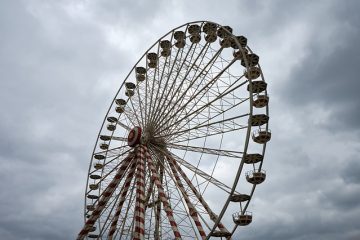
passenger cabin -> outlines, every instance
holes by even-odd
[[[226,231],[214,231],[211,235],[211,237],[215,237],[226,238],[231,237],[231,233]]]
[[[271,137],[271,131],[268,129],[260,129],[253,132],[252,137],[253,141],[260,144],[263,144],[269,141],[270,141]]]
[[[116,125],[112,124],[108,124],[107,127],[108,130],[110,131],[114,131],[116,129]]]
[[[252,213],[250,212],[240,213],[242,212],[237,212],[237,213],[232,214],[234,223],[238,225],[239,226],[244,226],[249,225],[252,221]]]
[[[266,178],[266,172],[263,170],[258,170],[254,171],[250,171],[246,173],[246,179],[249,183],[254,184],[261,184]]]
[[[269,101],[269,98],[267,94],[265,93],[263,94],[256,94],[253,98],[253,106],[257,108],[261,108],[267,106]]]
[[[257,115],[252,115],[249,119],[251,126],[261,126],[267,123],[268,123],[269,118],[270,117],[265,114],[255,114]]]
[[[101,176],[96,174],[91,174],[90,177],[91,179],[96,180],[101,179]]]
[[[89,195],[88,193],[87,198],[94,200],[99,198],[99,196],[90,194]]]
[[[97,190],[99,187],[99,185],[97,184],[89,184],[90,191],[91,190]]]
[[[245,154],[243,158],[244,158],[244,162],[247,164],[254,164],[259,162],[263,160],[263,155],[255,153],[251,154]]]
[[[259,93],[265,91],[267,88],[267,83],[262,80],[255,80],[257,81],[252,81],[251,84],[251,88],[253,89],[251,89],[253,93]],[[250,83],[247,87],[247,90],[250,91]]]
[[[245,70],[244,75],[247,79],[256,79],[261,75],[261,71],[260,68],[256,67],[250,67],[249,69]]]
[[[230,197],[230,201],[235,202],[242,202],[249,201],[251,197],[249,196],[251,195],[243,194],[234,194]]]

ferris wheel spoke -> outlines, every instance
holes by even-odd
[[[186,193],[185,189],[177,172],[175,168],[175,167],[171,161],[168,161],[168,163],[173,174],[178,187],[184,198],[186,203],[189,210],[189,214],[192,218],[198,231],[198,232],[202,239],[204,239],[206,238],[206,234],[199,219],[198,213],[195,207],[194,206],[191,202],[187,193]]]
[[[146,147],[142,146],[144,148],[148,166],[151,172],[152,178],[157,187],[158,190],[160,194],[160,199],[164,206],[164,208],[168,218],[174,234],[175,238],[181,238],[181,236],[174,218],[173,215],[173,211],[169,203],[168,199],[169,199],[164,190],[159,180],[159,177],[153,164],[153,162],[149,153]]]
[[[174,70],[174,69],[178,64],[178,62],[179,52],[180,54],[179,62],[181,60],[184,52],[184,48],[178,48],[175,58],[170,69],[172,69],[168,72],[166,82],[164,86],[168,86],[169,80],[170,80],[172,76],[173,78],[172,74]],[[158,101],[158,106],[164,104],[161,102],[166,101],[167,97],[168,99],[169,93],[171,91],[165,91],[168,89],[172,89],[175,83],[174,79],[171,84],[171,87],[166,89],[164,88],[161,95],[160,99]],[[175,72],[178,74],[178,68]],[[167,92],[167,93],[165,96],[164,93]],[[157,109],[155,112],[158,111]]]
[[[152,105],[154,110],[151,114],[150,118],[150,122],[154,121],[153,120],[152,118],[154,114],[153,112],[156,112],[157,108],[157,100],[159,96],[159,92],[162,90],[164,90],[162,83],[164,76],[167,64],[171,62],[171,53],[169,57],[166,57],[165,62],[163,65],[161,73],[161,77],[158,77],[158,84],[156,93],[155,100]],[[155,80],[153,84],[154,86],[155,84]]]
[[[210,129],[210,133],[206,131],[207,134],[217,133],[223,133],[236,130],[247,128],[249,126],[236,122],[235,120],[243,118],[249,115],[250,114],[245,114],[238,116],[218,121],[212,122],[205,124],[201,125],[197,125],[181,131],[170,134],[164,135],[160,135],[159,138],[164,138],[175,137],[180,136],[186,133],[190,132],[194,135],[197,136],[197,134],[201,135],[206,130]]]
[[[211,220],[215,222],[218,218],[218,217],[211,209],[202,196],[197,190],[185,173],[183,172],[181,168],[177,163],[178,160],[179,162],[179,159],[175,160],[172,156],[166,155],[168,156],[167,160],[170,162],[172,162],[177,170],[188,185],[198,199],[209,215]],[[219,221],[218,225],[217,226],[220,230],[221,231],[225,232],[229,232],[221,222]],[[223,185],[227,186],[224,184],[223,184]]]
[[[207,117],[204,121],[199,123],[199,125],[206,124],[204,123],[208,122],[213,119],[220,116],[222,114],[223,114],[237,106],[249,100],[249,98],[244,98],[246,99],[243,99],[239,102],[226,109],[220,111],[216,114],[210,117]],[[195,115],[193,116],[181,125],[180,127],[176,128],[176,130],[178,130],[182,128],[188,124],[197,116],[202,112],[200,111]],[[179,124],[180,126],[180,123]]]
[[[118,154],[114,156],[107,156],[107,158],[112,158],[112,159],[108,161],[101,164],[101,169],[103,169],[109,166],[112,167],[109,165],[113,163],[117,160],[122,156],[130,152],[130,150],[128,150],[120,154]],[[93,171],[89,172],[88,176],[89,175],[93,174],[100,170],[95,168],[95,169]],[[120,163],[121,165],[122,160],[117,164],[115,165],[118,167]],[[111,169],[113,170],[115,168]],[[110,171],[112,172],[114,171]],[[96,166],[96,163],[95,164]],[[105,178],[105,175],[104,176]]]
[[[168,86],[169,81],[172,75],[170,74],[172,73],[177,61],[179,53],[181,52],[180,56],[180,60],[181,59],[183,51],[183,48],[178,48],[177,52],[176,53],[175,59],[174,59],[171,67],[169,72],[167,73],[166,82],[164,86]],[[158,104],[156,108],[155,112],[158,112],[158,107],[164,104],[163,102],[163,98],[165,102],[167,97],[167,95],[164,99],[164,94],[166,90],[165,88],[164,88],[161,94],[161,96],[158,101]],[[172,87],[174,83],[174,81],[173,80]]]
[[[176,74],[174,78],[174,79],[178,79],[181,72],[185,64],[185,62],[189,55],[194,44],[191,44],[181,63],[177,63],[176,65],[174,61],[174,65],[176,66]],[[172,81],[171,87],[167,88],[167,93],[164,99],[165,103],[168,99],[172,99],[174,94],[176,94],[176,89],[179,89],[180,85],[181,87],[183,83],[185,79],[184,77],[183,79],[177,88],[176,85],[177,81]],[[157,111],[158,112],[165,112],[162,109],[166,109],[168,107],[164,107],[161,109]],[[151,114],[154,115],[156,112],[156,111],[153,111],[155,112]],[[193,54],[195,50],[196,49],[194,49]],[[169,77],[171,76],[170,74]],[[160,101],[159,104],[160,106]],[[168,106],[167,104],[166,106]],[[183,51],[182,52],[183,54]],[[156,120],[155,121],[156,123]]]
[[[178,226],[180,227],[185,220],[188,219],[190,224],[186,225],[185,227],[191,228],[194,232],[196,236],[197,235],[197,231],[195,229],[194,225],[189,216],[194,212],[192,211],[189,213],[186,209],[185,205],[187,206],[192,203],[188,201],[186,198],[188,195],[185,196],[185,201],[184,202],[184,197],[181,197],[184,195],[182,191],[179,187],[179,183],[176,178],[174,174],[171,173],[170,167],[167,166],[165,162],[162,162],[161,165],[163,169],[167,172],[170,178],[174,184],[179,197],[179,199],[176,199],[177,202],[174,204],[172,206],[174,214],[181,218],[177,222]],[[176,209],[181,202],[183,207],[180,212],[176,210]],[[166,180],[167,183],[169,183],[169,180]],[[150,150],[151,152],[155,150]],[[166,190],[169,192],[169,189]]]
[[[230,129],[226,131],[213,131],[211,132],[210,130],[199,132],[199,131],[195,134],[190,134],[188,133],[189,136],[178,136],[175,138],[169,138],[168,141],[169,142],[173,144],[191,141],[194,140],[206,138],[212,136],[221,135],[225,133],[233,132],[239,130],[246,129],[242,127],[240,128]]]
[[[194,111],[189,113],[186,115],[180,120],[175,123],[171,124],[172,126],[167,129],[168,132],[174,132],[179,131],[189,124],[197,118],[198,121],[204,120],[198,124],[200,125],[204,124],[208,122],[213,119],[218,117],[223,114],[224,114],[232,109],[237,106],[249,100],[249,98],[244,98],[239,102],[226,109],[220,109],[218,110],[213,107],[208,107],[204,106]],[[203,115],[202,114],[205,109],[211,110],[217,113],[211,116],[205,115],[200,118],[199,119],[199,115]]]
[[[129,155],[118,170],[116,174],[111,182],[103,192],[101,197],[95,209],[92,213],[90,217],[86,222],[84,226],[78,235],[77,239],[80,240],[84,239],[99,217],[105,206],[108,201],[109,201],[110,197],[115,190],[123,176],[128,166],[133,159],[133,156]]]
[[[125,158],[118,163],[114,165],[116,166],[109,167],[110,170],[99,179],[96,183],[99,186],[101,186],[101,184],[106,184],[108,181],[108,177],[111,177],[112,175],[115,171],[116,170],[120,168],[124,168],[124,164],[128,164],[126,162],[128,161],[128,157]],[[111,160],[105,164],[104,165],[102,169],[104,169],[104,166],[109,166],[110,164],[111,163],[119,158],[120,157],[115,157],[115,158]],[[97,169],[89,173],[90,178],[92,174],[97,173],[95,172],[99,170]],[[130,165],[125,165],[127,166],[125,170],[126,172]],[[85,194],[89,194],[92,190],[91,189]],[[96,203],[100,200],[98,199],[94,201]],[[132,155],[131,154],[130,152],[128,156]],[[110,181],[112,181],[111,179]]]
[[[205,73],[203,72],[199,74],[199,76],[195,77],[195,82],[201,74],[202,75],[202,79],[200,81],[197,85],[195,89],[191,89],[190,87],[183,92],[190,92],[190,90],[195,93],[204,81],[205,80],[211,80],[212,79],[207,77],[209,73],[211,70],[211,68],[209,68]],[[178,109],[173,108],[171,112],[172,116],[180,114],[180,115],[185,111],[186,113],[186,108],[185,108],[179,112]],[[166,122],[168,126],[177,118],[169,117],[169,120],[167,121]],[[186,99],[185,96],[182,96],[180,103],[177,105],[181,106],[184,100]],[[210,60],[210,63],[217,60],[213,57],[214,58],[208,60]],[[221,52],[217,52],[215,55],[215,57],[219,56]],[[212,93],[213,92],[210,87],[209,89],[208,87],[207,91]],[[206,90],[201,97],[200,96],[199,100],[206,94]],[[191,87],[196,83],[194,82],[190,84]],[[194,75],[196,76],[196,74],[199,68],[197,68],[195,73]],[[196,103],[195,103],[194,106],[198,104]],[[205,67],[203,70],[204,70],[207,68]],[[211,75],[213,75],[212,73],[211,71]],[[210,66],[213,67],[214,65]],[[177,98],[176,101],[178,100]]]
[[[165,152],[165,151],[155,146],[156,149],[164,154],[167,158],[176,160],[179,164],[185,167],[197,175],[201,177],[211,183],[215,186],[227,193],[230,193],[231,189],[231,188],[220,181],[214,178],[213,176],[209,175],[195,166],[183,159],[172,153],[168,151]],[[178,169],[179,172],[182,172],[182,169],[181,171]]]
[[[188,75],[189,75],[196,64],[196,63],[200,57],[201,57],[204,50],[207,49],[208,45],[209,44],[205,44],[196,58],[192,64],[192,60],[196,51],[196,48],[198,44],[191,44],[190,48],[187,53],[180,67],[177,71],[177,75],[176,75],[175,79],[177,79],[181,77],[182,79],[180,83],[177,87],[174,86],[170,87],[170,90],[167,98],[164,99],[178,99],[175,97],[180,95],[178,94],[180,94],[184,84],[187,80]],[[168,104],[163,104],[163,108],[162,108],[157,112],[164,112],[168,109],[171,104],[171,101],[168,101]],[[183,68],[184,65],[186,70],[184,76],[180,76],[180,73]],[[188,56],[192,48],[193,48],[193,50],[191,54],[190,60],[188,60]],[[186,63],[190,63],[191,65],[190,66]],[[195,45],[194,49],[193,45]],[[198,70],[196,70],[195,75],[197,71]],[[202,58],[201,61],[202,63]]]
[[[180,190],[177,185],[173,176],[169,168],[170,167],[164,166],[164,168],[166,172],[170,179],[168,179],[165,174],[166,182],[168,183],[166,186],[168,194],[169,196],[171,192],[171,198],[170,196],[172,202],[171,206],[176,217],[176,222],[178,226],[178,228],[183,231],[181,231],[182,237],[184,237],[184,233],[189,231],[191,229],[196,235],[196,231],[191,220],[191,218],[188,213],[184,199]],[[173,186],[172,187],[172,191],[170,191],[169,187],[171,182],[175,185]]]
[[[147,116],[146,114],[147,119],[147,123],[149,123],[149,118],[150,120],[153,113],[152,114],[152,109],[154,93],[155,82],[157,82],[154,80],[157,80],[156,75],[159,74],[158,66],[160,66],[159,63],[159,59],[157,59],[157,67],[154,68],[153,78],[152,83],[151,92],[149,89],[150,93],[150,99],[148,106],[149,106],[149,110]],[[160,44],[158,44],[157,51],[157,56],[159,56],[159,52]]]
[[[133,119],[132,115],[131,117],[132,111],[130,110],[126,111],[125,110],[123,114],[126,116],[127,121],[129,121],[132,126],[136,126],[136,121],[133,121],[136,119]],[[120,124],[118,124],[122,127],[127,130],[131,128],[126,125]]]
[[[143,113],[144,109],[143,111],[142,100],[140,98],[141,94],[140,96],[140,86],[142,86],[138,83],[136,88],[137,94],[136,94],[138,98],[136,99],[138,100],[137,103],[138,103],[136,106],[136,100],[132,98],[130,98],[132,104],[134,109],[134,112],[139,111],[140,113],[140,120],[141,126],[145,126],[144,118]]]
[[[130,211],[131,213],[131,207],[134,203],[135,202],[135,198],[133,189],[130,189],[130,195],[126,202],[128,206],[127,207],[124,215],[121,219],[121,223],[117,229],[114,235],[115,235],[115,240],[119,234],[119,240],[120,238],[121,240],[124,234],[126,224],[128,219],[133,219],[129,213]],[[132,188],[135,188],[135,183],[134,181]],[[130,228],[129,226],[128,228]],[[126,235],[128,235],[127,233]]]
[[[130,115],[131,116],[135,116],[137,124],[135,125],[134,122],[129,119],[132,122],[133,126],[140,126],[139,125],[143,126],[143,121],[141,109],[141,102],[139,102],[140,113],[140,116],[137,115],[139,115],[138,113],[139,111],[135,110],[138,108],[135,106],[134,105],[134,100],[133,102],[132,97],[130,97],[129,100],[131,104],[131,108],[132,110],[128,112],[130,113],[125,113],[128,119]],[[126,126],[121,126],[128,130],[131,130],[130,127]]]
[[[206,78],[208,77],[206,77],[211,68],[209,68],[204,75],[204,72],[209,65],[214,61],[216,61],[217,57],[221,54],[222,48],[220,48],[213,58],[211,58],[209,62],[195,78],[190,84],[188,88],[184,92],[176,101],[174,105],[178,105],[179,106],[176,110],[176,111],[173,115],[167,116],[172,112],[170,111],[162,118],[162,122],[169,122],[176,114],[180,112],[180,113],[183,112],[187,105],[193,101],[201,92],[202,96],[206,94],[206,90],[210,89],[211,87],[217,80],[226,70],[228,68],[233,64],[231,63],[230,63],[220,72],[213,78],[208,79],[209,81],[203,87],[203,88],[198,91],[198,89]],[[191,88],[195,83],[195,81],[201,76],[203,76],[200,82],[197,86],[192,95],[184,105],[182,104],[185,99],[185,95]]]
[[[172,148],[187,151],[191,151],[193,152],[204,153],[219,156],[231,157],[236,158],[242,158],[243,154],[243,152],[233,151],[229,150],[217,149],[201,147],[192,146],[188,145],[183,145],[168,143],[167,146],[168,148]]]
[[[234,83],[229,86],[228,86],[226,90],[204,105],[194,110],[193,109],[199,102],[201,98],[203,95],[199,98],[199,100],[195,102],[185,115],[178,120],[174,122],[170,123],[172,124],[166,127],[169,129],[177,125],[183,126],[185,124],[181,125],[181,124],[183,120],[188,119],[192,116],[194,117],[192,119],[187,121],[188,122],[190,121],[206,108],[214,108],[213,104],[220,99],[221,99],[228,94],[234,91],[244,85],[247,81],[241,82],[240,84],[236,85],[234,84],[236,83],[242,78],[240,77]],[[185,109],[186,109],[186,105],[183,105],[181,110],[177,112],[180,116]],[[160,133],[165,130],[167,130],[163,127],[159,132]],[[171,117],[175,119],[173,114]],[[189,100],[187,104],[191,102]],[[217,111],[219,110],[214,109]]]
[[[169,89],[168,93],[165,98],[165,100],[168,99],[172,99],[182,85],[185,79],[183,77],[183,79],[180,84],[176,87],[176,81],[173,81],[173,83]],[[189,48],[182,62],[178,68],[177,66],[175,79],[177,79],[181,76],[179,76],[187,60],[190,53],[193,48],[194,44],[192,43]],[[192,60],[195,51],[195,47],[193,51],[192,50],[191,58]],[[155,111],[151,113],[151,117],[152,119],[156,112],[156,111]],[[165,91],[166,89],[166,85],[164,89]],[[171,98],[170,96],[171,94]]]
[[[207,73],[210,69],[206,71],[207,67],[211,65],[217,58],[220,54],[223,49],[224,48],[220,48],[209,61],[202,69],[198,75],[195,74],[194,78],[192,80],[189,85],[183,93],[178,97],[173,105],[173,106],[177,106],[178,103],[180,99],[184,99],[185,94],[189,91],[189,90],[201,76],[204,76],[204,72],[206,72]],[[169,112],[167,113],[163,116],[164,113],[168,108],[170,104],[167,104],[163,109],[162,111],[159,111],[158,116],[162,118],[158,118],[157,121],[158,122],[157,127],[165,122],[166,122],[167,119],[171,119],[169,118],[167,118]],[[205,44],[204,48],[206,46]],[[204,79],[200,80],[203,81],[203,80]],[[181,106],[180,109],[181,111]]]
[[[113,157],[117,157],[121,156],[130,151],[129,147],[127,145],[123,145],[123,146],[113,148],[97,152],[94,153],[94,155],[103,155],[107,157],[105,158]]]
[[[179,157],[172,153],[168,153],[169,157],[174,159],[181,165],[185,167],[191,171],[205,180],[211,183],[227,193],[230,193],[231,189],[231,188],[223,183],[212,176],[206,173],[195,166],[194,166],[185,160]]]
[[[101,237],[109,230],[108,235],[111,230],[112,226],[111,224],[116,217],[116,215],[113,216],[113,218],[111,213],[114,211],[115,207],[117,204],[120,197],[120,194],[111,194],[116,196],[111,199],[111,197],[109,201],[107,204],[106,203],[104,210],[102,211],[102,215],[105,215],[106,217],[105,221],[102,221],[101,216],[100,217],[98,221],[101,222],[102,226],[103,226],[100,230],[99,236]],[[133,168],[135,169],[136,165],[134,160],[129,170],[129,175]],[[111,222],[110,220],[111,217]],[[110,207],[111,205],[111,209]]]
[[[127,194],[132,180],[135,172],[136,167],[135,163],[134,165],[133,163],[127,175],[124,183],[120,193],[118,196],[120,197],[120,200],[117,207],[114,217],[112,221],[110,230],[108,234],[108,238],[111,239],[116,231],[116,228],[119,218],[123,205],[126,199]]]

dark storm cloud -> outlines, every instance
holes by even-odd
[[[10,1],[0,3],[0,104],[2,111],[0,122],[0,215],[0,235],[2,239],[73,239],[82,224],[83,193],[89,156],[100,124],[112,97],[133,63],[153,41],[172,28],[191,20],[208,19],[233,26],[236,32],[249,36],[249,42],[265,52],[275,54],[263,56],[260,50],[261,60],[272,66],[263,66],[270,75],[290,69],[289,78],[281,82],[270,78],[269,85],[271,94],[271,127],[273,131],[273,139],[269,145],[264,166],[268,173],[267,180],[255,193],[256,199],[250,206],[255,215],[253,224],[237,233],[247,239],[360,239],[359,212],[359,149],[356,136],[344,131],[345,126],[354,130],[358,127],[360,101],[357,92],[360,86],[357,76],[359,60],[359,4],[355,1],[338,2],[332,1],[303,1],[298,4],[288,1],[255,1],[249,2],[229,1],[225,3],[217,1],[186,2],[164,1],[35,1]],[[304,52],[304,58],[294,55],[284,60],[282,53],[276,51],[293,40],[294,35],[300,44],[294,52]],[[297,24],[304,24],[304,31],[311,36],[309,40],[292,28]],[[316,125],[312,116],[325,118]],[[294,68],[288,64],[294,59],[298,61]],[[332,130],[335,126],[339,129],[335,134]],[[313,112],[312,103],[318,111]]]
[[[80,183],[86,176],[87,161],[91,146],[82,139],[94,140],[94,133],[86,132],[95,126],[87,114],[91,106],[98,106],[99,115],[92,117],[96,120],[101,119],[101,114],[105,111],[101,97],[94,88],[102,72],[93,67],[100,66],[105,71],[111,71],[115,64],[107,60],[115,61],[116,57],[107,49],[99,29],[95,26],[85,23],[71,21],[63,9],[49,5],[47,11],[43,11],[43,5],[21,3],[16,1],[9,1],[0,5],[1,53],[0,61],[1,87],[1,102],[2,116],[0,122],[1,143],[0,180],[1,192],[0,202],[1,206],[0,235],[2,239],[72,239],[81,221],[81,194],[83,190],[79,185],[71,185],[74,181]],[[49,14],[44,20],[43,15]]]
[[[360,8],[360,3],[357,1],[347,1],[342,4],[334,5],[329,13],[332,19],[325,25],[317,25],[318,29],[314,34],[307,49],[309,53],[295,69],[293,72],[291,82],[283,88],[287,95],[289,101],[296,105],[301,106],[309,104],[317,104],[322,105],[325,109],[333,111],[329,119],[328,127],[334,128],[358,130],[360,121],[360,99],[359,95],[360,83],[358,76],[358,72],[360,60],[360,48],[357,46],[360,41],[360,18],[357,13]],[[324,39],[320,34],[324,32],[324,28],[330,28],[332,31],[328,39]]]

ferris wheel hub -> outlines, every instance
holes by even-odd
[[[130,130],[128,137],[128,144],[130,147],[134,147],[138,144],[141,143],[142,133],[142,128],[137,126]]]

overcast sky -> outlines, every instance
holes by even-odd
[[[251,207],[254,217],[253,223],[239,231],[240,239],[299,240],[307,239],[350,240],[360,239],[360,81],[358,74],[360,67],[360,1],[290,1],[286,0],[260,1],[159,1],[83,0],[79,1],[47,0],[0,0],[0,7],[0,188],[0,238],[5,240],[24,239],[74,239],[82,224],[83,196],[90,157],[102,120],[111,101],[122,81],[135,62],[151,44],[168,31],[184,23],[195,20],[209,20],[233,27],[234,32],[247,36],[249,45],[259,56],[271,97],[270,122],[273,138],[268,146],[264,166],[268,173],[266,182],[257,189]]]

